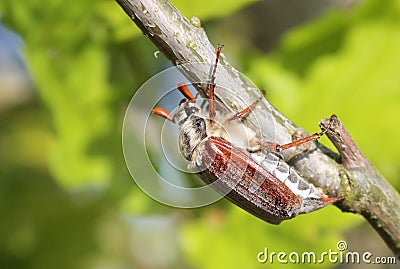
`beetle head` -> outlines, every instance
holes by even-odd
[[[180,125],[182,125],[193,115],[198,115],[200,112],[200,108],[195,101],[190,100],[186,99],[181,100],[181,101],[177,111],[174,116],[174,121]]]

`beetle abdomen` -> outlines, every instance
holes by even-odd
[[[265,150],[259,152],[251,153],[250,157],[262,166],[268,171],[274,175],[282,182],[287,186],[298,196],[302,198],[309,198],[322,199],[322,193],[316,189],[315,186],[307,182],[291,167],[286,163],[275,153]]]

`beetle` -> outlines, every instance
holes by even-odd
[[[298,215],[314,211],[341,199],[340,197],[327,197],[313,185],[302,178],[294,169],[284,162],[279,152],[319,138],[326,133],[336,116],[332,114],[328,128],[322,131],[284,145],[261,141],[254,131],[243,125],[240,119],[249,113],[264,96],[261,96],[246,108],[227,118],[223,115],[219,115],[216,111],[214,102],[215,77],[222,46],[218,47],[209,85],[209,112],[204,111],[196,102],[197,96],[193,96],[185,83],[178,83],[177,88],[185,98],[180,103],[177,111],[173,116],[163,108],[157,107],[153,109],[153,113],[179,125],[179,149],[184,158],[190,161],[189,168],[197,173],[204,182],[211,185],[214,189],[235,204],[257,217],[272,224],[278,224],[284,220],[291,219]],[[243,131],[248,138],[234,137],[238,127]]]

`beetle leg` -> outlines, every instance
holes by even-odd
[[[220,55],[223,45],[219,45],[217,49],[215,62],[212,73],[211,78],[209,89],[209,97],[210,101],[209,108],[209,117],[212,123],[215,117],[214,99],[214,92],[215,86],[216,72]]]
[[[289,149],[290,148],[296,146],[301,145],[308,142],[319,139],[319,138],[325,134],[332,125],[334,120],[337,118],[336,115],[331,115],[329,123],[326,129],[320,132],[297,140],[283,145],[276,145],[274,151],[278,152]]]
[[[236,113],[225,121],[230,121],[234,120],[239,119],[246,115],[262,100],[265,94],[265,90],[263,90],[261,96],[257,98],[258,99],[251,104],[245,108],[243,110]]]

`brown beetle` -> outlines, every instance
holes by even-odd
[[[320,138],[326,131],[321,132],[284,145],[261,142],[253,131],[246,127],[238,120],[254,108],[261,99],[261,97],[243,110],[226,119],[217,120],[218,116],[215,110],[214,98],[215,76],[222,47],[219,45],[209,88],[209,113],[203,113],[201,107],[196,103],[196,99],[190,92],[186,84],[182,83],[178,84],[177,89],[186,97],[181,102],[174,117],[163,108],[154,108],[153,113],[179,125],[179,144],[181,153],[190,163],[189,167],[199,175],[203,181],[212,186],[215,190],[240,207],[254,215],[272,224],[278,224],[283,220],[290,219],[300,214],[317,210],[342,198],[328,198],[313,185],[304,180],[295,170],[285,163],[277,152]],[[234,132],[227,131],[238,128],[244,129],[247,137],[245,144],[231,143]],[[336,116],[332,115],[330,125]]]

